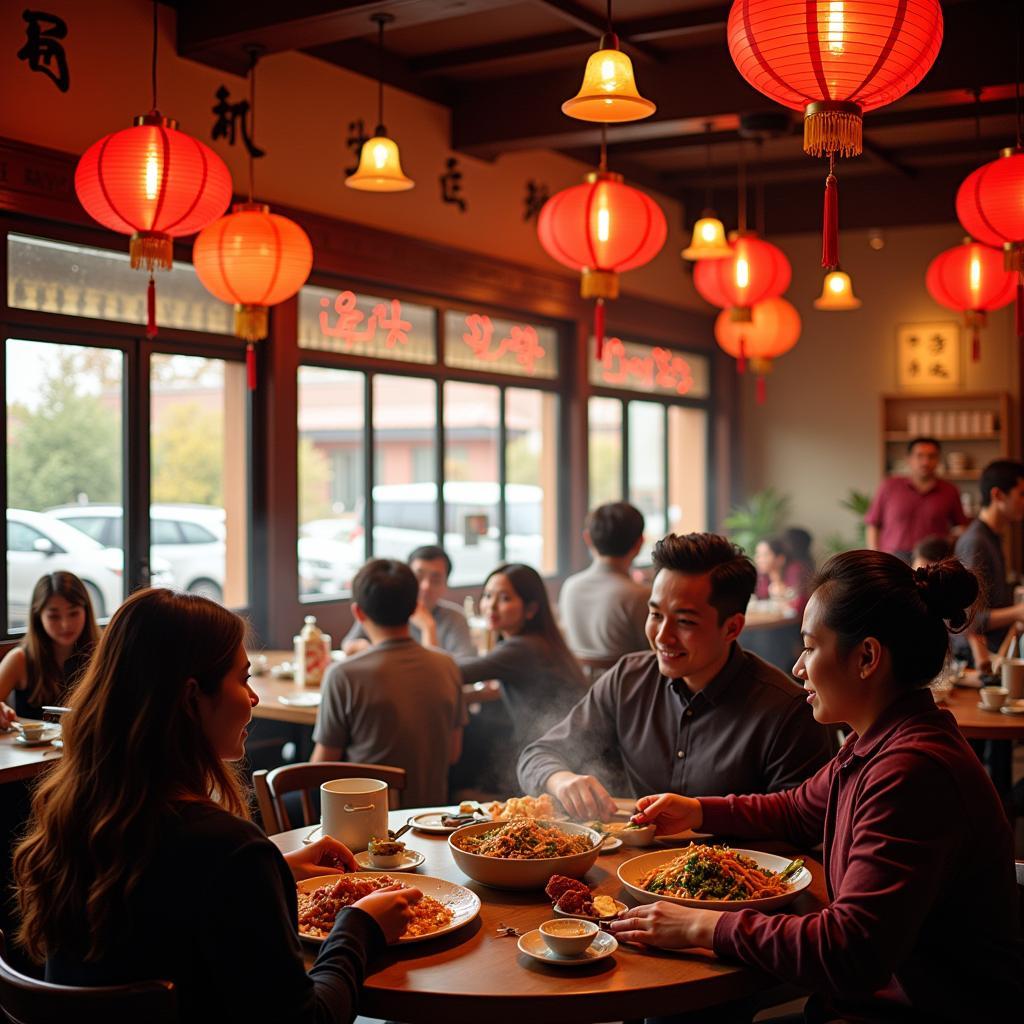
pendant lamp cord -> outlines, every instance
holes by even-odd
[[[157,71],[158,41],[158,9],[157,0],[153,0],[152,11],[153,16],[152,21],[153,28],[152,35],[151,82],[152,96],[152,111],[157,111]]]
[[[377,16],[376,19],[378,26],[378,58],[377,62],[378,92],[378,126],[384,126],[383,111],[383,74],[384,70],[383,61],[383,47],[384,27],[386,22],[390,18],[383,16]]]
[[[740,233],[745,232],[747,228],[747,187],[743,140],[739,139],[738,187],[738,221]]]
[[[766,228],[765,224],[766,218],[764,185],[762,161],[763,153],[763,139],[756,138],[756,182],[755,189],[756,213],[755,217],[756,229],[760,237],[764,238],[766,234]]]
[[[612,0],[607,0],[606,9],[606,32],[611,35],[613,31],[612,22]]]
[[[710,134],[713,126],[711,121],[707,121],[704,125],[706,142],[705,149],[705,209],[711,210],[713,206],[711,156],[711,147]]]

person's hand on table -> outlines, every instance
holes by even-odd
[[[699,829],[703,822],[703,814],[701,806],[697,799],[670,793],[664,793],[641,797],[637,802],[637,811],[631,819],[639,825],[652,823],[656,825],[656,834],[673,835],[690,829],[694,830]]]
[[[416,888],[404,888],[398,885],[394,885],[376,891],[352,904],[370,915],[380,927],[388,943],[396,942],[404,932],[412,914],[411,908],[422,898],[422,892]]]
[[[419,632],[421,644],[426,647],[437,647],[438,645],[436,621],[431,611],[419,600],[409,620],[410,625],[415,626]]]
[[[325,835],[315,842],[284,855],[289,867],[297,882],[315,876],[360,870],[351,851],[345,845],[333,838]]]
[[[668,948],[680,949],[694,947],[712,949],[714,931],[721,912],[694,909],[663,901],[628,909],[610,923],[610,930],[618,940]]]
[[[13,722],[17,719],[17,715],[16,711],[5,703],[0,700],[0,730],[6,731],[9,730]]]
[[[560,771],[550,775],[545,788],[561,803],[567,814],[574,818],[583,820],[592,819],[605,819],[616,813],[618,809],[616,804],[600,781],[593,776],[576,774],[568,771]]]

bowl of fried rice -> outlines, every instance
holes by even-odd
[[[505,822],[487,822],[468,825],[452,833],[448,839],[449,849],[457,865],[469,878],[495,888],[510,889],[543,889],[552,875],[558,874],[578,879],[594,866],[604,837],[588,827],[567,822],[518,818]]]

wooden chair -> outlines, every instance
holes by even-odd
[[[3,935],[0,931],[0,1019],[15,1024],[51,1024],[55,1021],[102,1021],[106,1024],[173,1024],[178,1021],[174,986],[170,981],[155,980],[115,986],[87,987],[58,985],[36,980],[20,973],[8,964],[4,956]]]
[[[608,658],[595,658],[585,657],[577,654],[575,656],[589,684],[593,684],[603,673],[615,665],[619,659],[614,657]]]
[[[313,825],[316,816],[311,796],[325,782],[337,779],[356,778],[369,778],[387,782],[389,789],[389,804],[393,805],[392,792],[403,792],[406,786],[406,771],[400,767],[343,762],[310,762],[283,766],[268,771],[260,770],[253,772],[253,784],[265,829],[268,835],[307,825]],[[293,822],[283,798],[285,794],[298,791],[301,795],[302,821]]]

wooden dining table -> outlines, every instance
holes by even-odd
[[[1005,740],[1024,740],[1024,714],[1008,714],[979,707],[980,697],[977,689],[959,686],[955,686],[943,704],[954,716],[963,735],[968,739]]]
[[[33,778],[60,758],[61,754],[60,748],[55,747],[51,744],[27,746],[16,741],[17,733],[13,731],[0,732],[0,784]]]
[[[539,963],[518,950],[516,937],[501,933],[506,926],[525,933],[555,916],[543,892],[498,890],[470,880],[455,864],[444,836],[409,831],[403,838],[409,849],[423,853],[426,862],[414,873],[399,873],[402,880],[413,886],[419,873],[466,886],[481,898],[480,916],[457,931],[434,940],[391,948],[370,966],[359,1007],[359,1014],[412,1023],[440,1021],[470,1024],[521,1024],[525,1021],[596,1022],[695,1011],[770,989],[778,982],[757,970],[719,960],[705,950],[672,951],[624,944],[609,958],[582,966],[560,967]],[[616,875],[618,865],[650,850],[624,847],[601,855],[584,879],[598,892],[633,904]],[[786,912],[805,914],[819,910],[826,902],[824,870],[817,860],[804,856],[812,877],[811,886],[799,895]],[[270,837],[283,853],[298,849],[310,832],[309,826]],[[407,809],[389,813],[389,827],[395,830],[420,811]],[[757,848],[769,852],[791,852],[776,844],[758,841]],[[311,965],[318,947],[308,943],[307,963]]]

